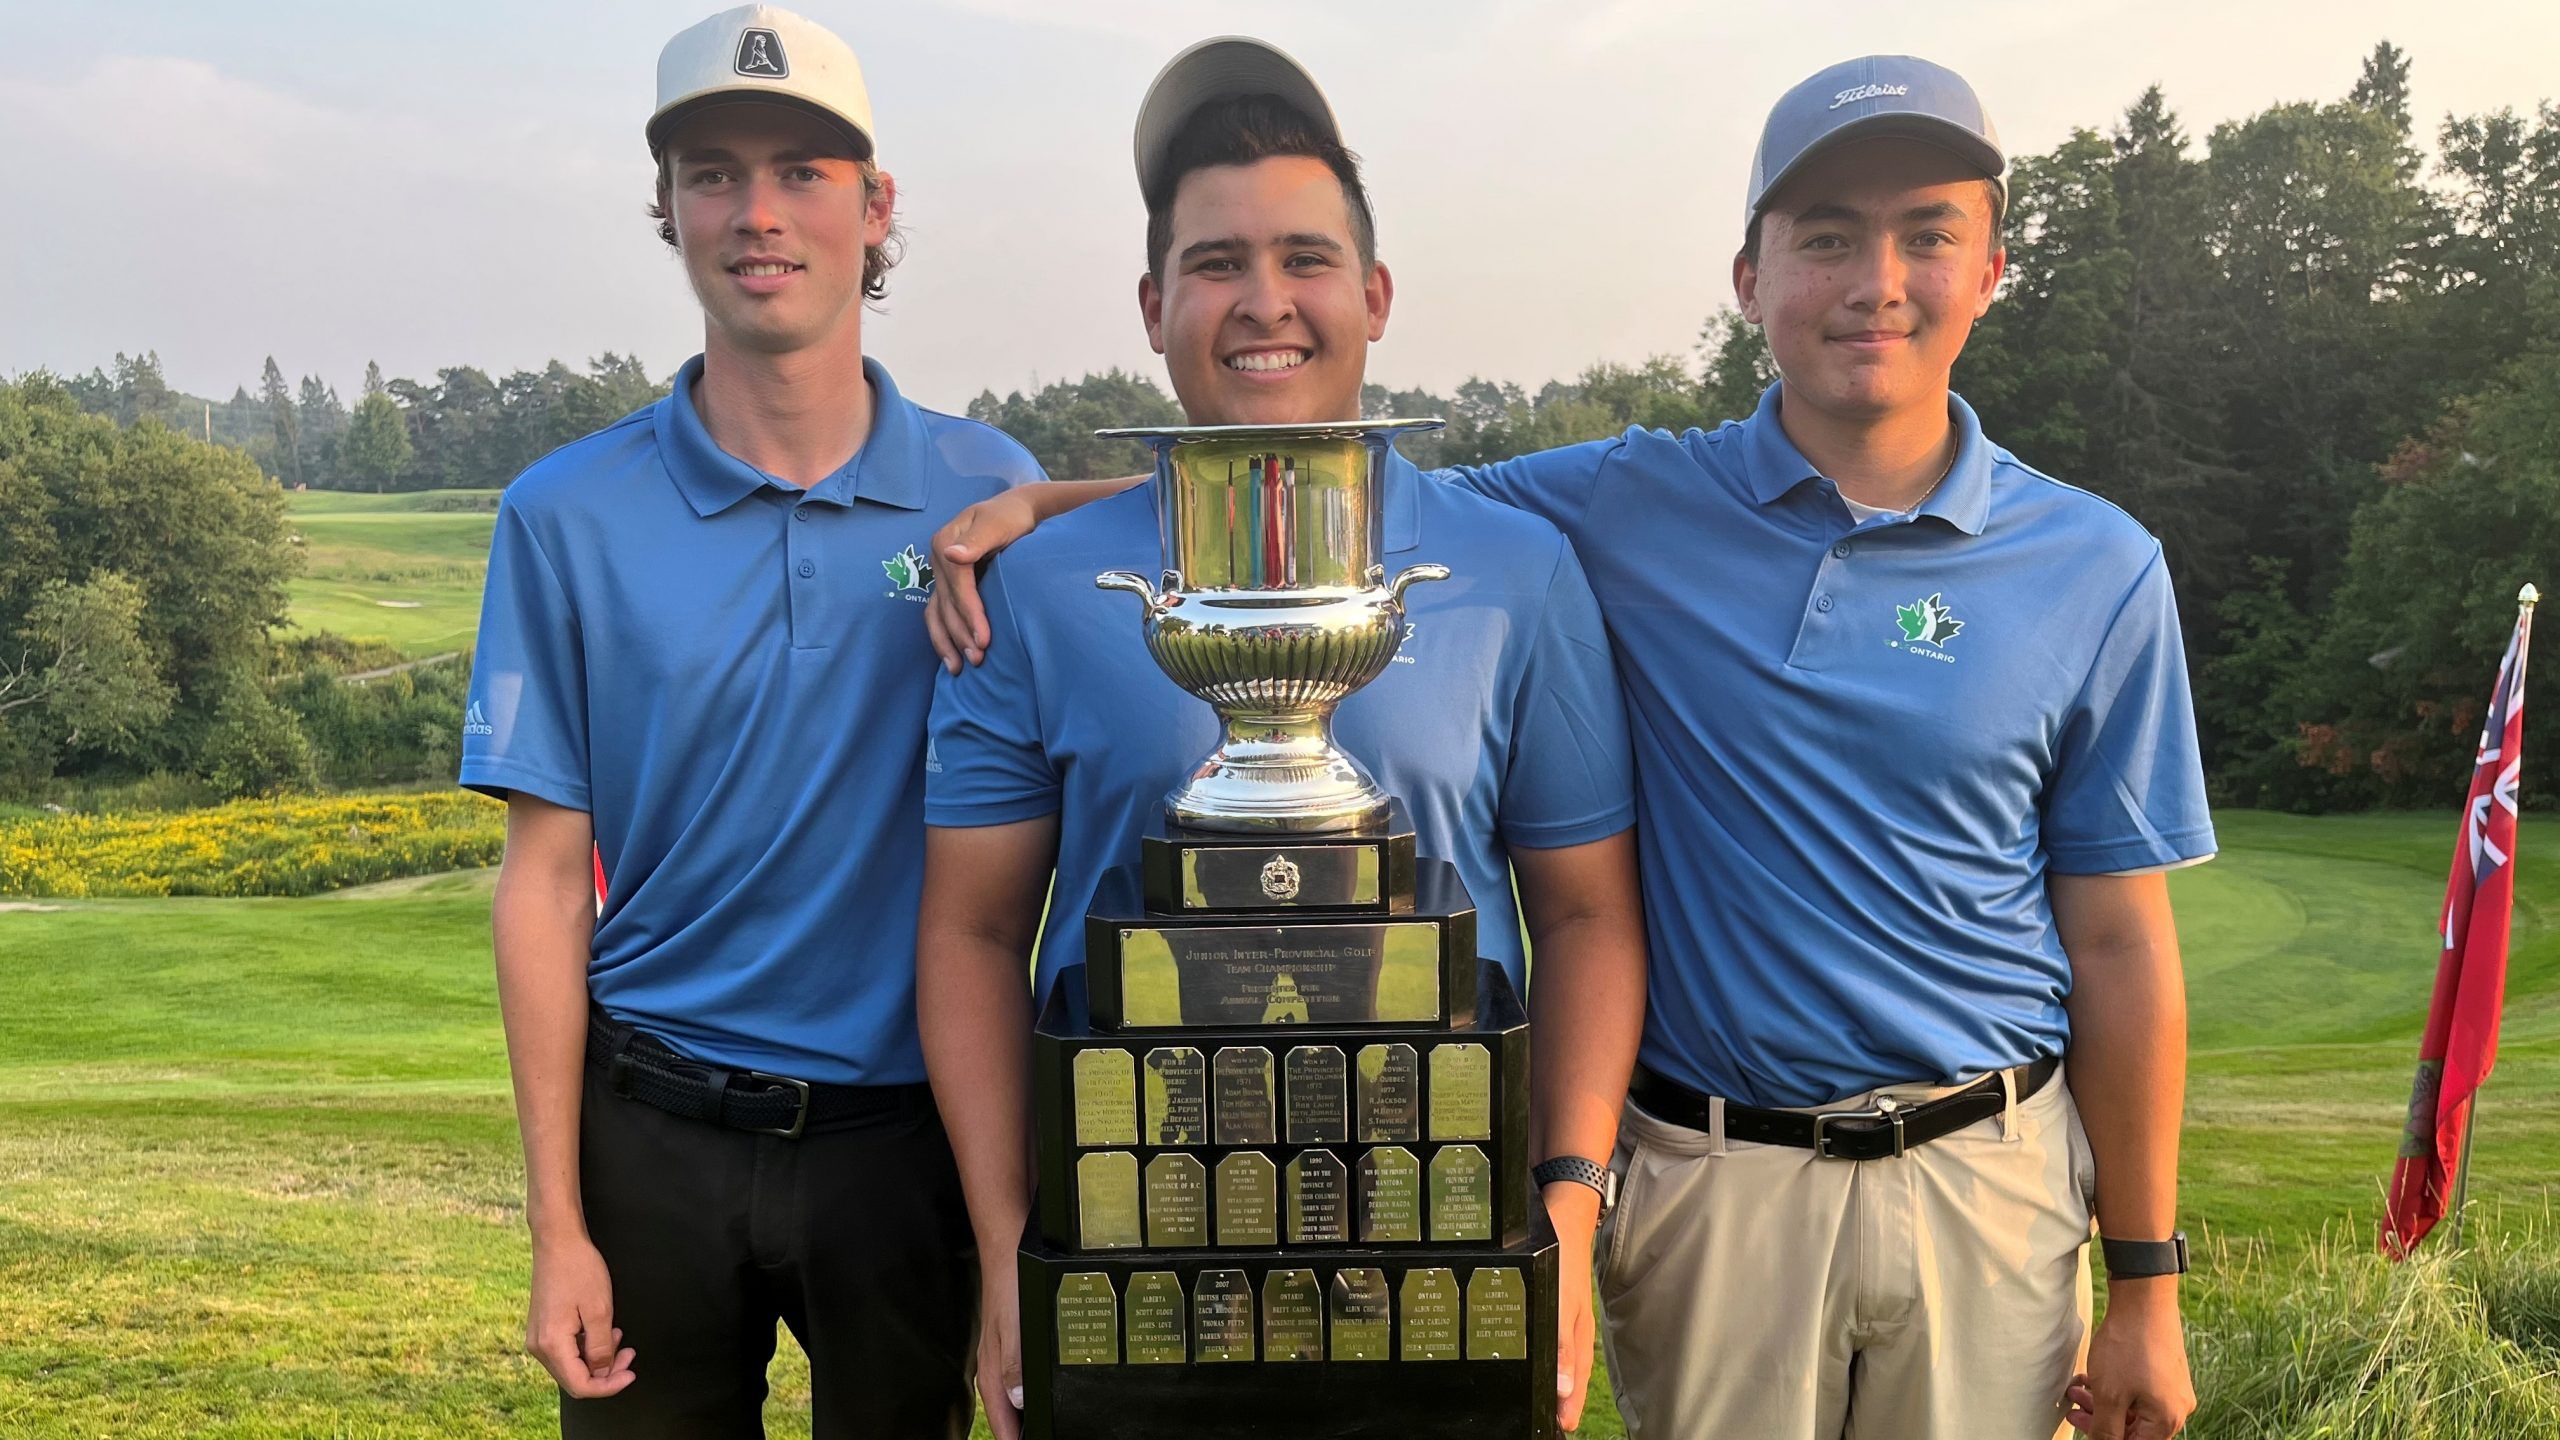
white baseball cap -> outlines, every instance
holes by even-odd
[[[1341,144],[1339,123],[1323,93],[1304,66],[1268,42],[1245,36],[1222,36],[1198,42],[1174,56],[1152,82],[1142,102],[1135,129],[1135,158],[1142,194],[1153,195],[1158,175],[1177,136],[1194,113],[1206,104],[1235,95],[1273,94],[1304,114],[1330,141]]]
[[[857,142],[859,158],[870,159],[876,150],[872,113],[865,83],[854,51],[836,34],[798,14],[768,5],[746,5],[719,13],[675,35],[662,50],[658,66],[657,105],[644,131],[653,156],[660,155],[675,124],[699,110],[734,103],[779,103],[807,110],[847,131]]]

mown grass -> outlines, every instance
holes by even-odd
[[[497,491],[456,491],[376,495],[307,491],[287,495],[289,524],[300,537],[306,567],[291,587],[289,615],[300,629],[385,641],[416,657],[469,647],[475,633]]]
[[[526,1279],[520,1176],[487,956],[485,873],[369,887],[343,899],[66,902],[60,910],[0,915],[0,1436],[543,1436],[553,1427],[551,1389],[517,1349]],[[2432,968],[2432,932],[2452,818],[2224,816],[2225,858],[2174,879],[2191,971],[2196,1042],[2183,1210],[2203,1244],[2187,1297],[2203,1409],[2190,1433],[2210,1439],[2438,1440],[2559,1434],[2560,1244],[2549,1216],[2560,1165],[2559,870],[2536,870],[2530,815],[2507,1048],[2482,1110],[2470,1257],[2396,1269],[2371,1256],[2374,1214],[2395,1141]],[[806,1435],[806,1370],[787,1341],[776,1367],[772,1433]],[[1620,1435],[1603,1391],[1584,1433]]]

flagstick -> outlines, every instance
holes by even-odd
[[[2458,1161],[2451,1204],[2453,1215],[2452,1243],[2456,1250],[2460,1248],[2467,1208],[2467,1187],[2476,1127],[2478,1092],[2476,1088],[2465,1106],[2464,1129],[2462,1151]],[[2521,586],[2518,598],[2521,622],[2529,638],[2531,616],[2538,602],[2540,592],[2532,583]],[[2525,662],[2521,643],[2517,659],[2519,667]]]
[[[2467,1188],[2473,1141],[2476,1136],[2477,1090],[2465,1104],[2464,1131],[2462,1149],[2458,1162],[2451,1205],[2453,1216],[2452,1246],[2458,1251],[2461,1245],[2467,1202]]]

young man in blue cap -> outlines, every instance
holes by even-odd
[[[1626,1198],[1603,1232],[1600,1278],[1612,1375],[1635,1434],[2045,1436],[2077,1424],[2108,1438],[2173,1434],[2194,1406],[2177,1305],[2176,1158],[2184,1063],[2184,989],[2163,871],[2213,854],[2174,600],[2158,543],[2115,506],[2036,472],[1987,440],[1948,376],[2002,275],[2006,161],[1978,98],[1953,72],[1906,56],[1835,65],[1790,90],[1772,110],[1755,161],[1735,290],[1782,372],[1753,417],[1710,433],[1643,432],[1470,471],[1465,484],[1556,520],[1587,556],[1635,706],[1652,966],[1645,1042],[1619,1146]],[[2091,1338],[2086,1250],[2093,1210],[2108,1249],[2111,1304]]]
[[[1643,963],[1624,714],[1600,619],[1572,551],[1551,524],[1432,481],[1395,457],[1379,497],[1389,566],[1440,561],[1454,578],[1412,591],[1399,663],[1341,705],[1338,736],[1413,813],[1421,851],[1453,862],[1478,906],[1480,945],[1522,982],[1521,914],[1536,944],[1533,1144],[1580,1175],[1545,1187],[1569,1275],[1587,1263],[1642,1006]],[[1030,1206],[1029,1031],[1036,1004],[1063,969],[1082,962],[1082,918],[1106,869],[1135,859],[1138,838],[1165,793],[1214,742],[1216,720],[1151,660],[1128,597],[1095,589],[1097,572],[1161,568],[1153,495],[1139,488],[1082,508],[1010,550],[984,580],[996,640],[985,664],[943,678],[933,708],[919,994],[928,1059],[961,1165],[985,1270],[979,1388],[999,1437],[1014,1435],[1019,1364],[1015,1284],[1006,1266]],[[1356,417],[1368,346],[1385,332],[1393,283],[1376,256],[1367,196],[1321,92],[1295,61],[1256,40],[1222,39],[1191,48],[1165,68],[1140,111],[1136,155],[1150,221],[1139,308],[1192,423],[1320,423]],[[1578,1421],[1592,1349],[1588,1286],[1565,1285],[1558,1411]],[[1038,935],[1036,981],[1024,981]]]
[[[862,312],[890,264],[894,183],[874,166],[874,122],[856,58],[840,39],[796,15],[757,5],[712,16],[665,47],[647,140],[659,164],[658,211],[705,314],[705,353],[679,370],[670,397],[540,461],[507,489],[497,522],[465,731],[462,783],[508,800],[508,837],[493,915],[499,985],[526,1157],[533,1259],[527,1345],[560,1385],[565,1436],[759,1437],[776,1321],[789,1325],[809,1355],[817,1436],[964,1435],[974,1273],[957,1174],[929,1093],[913,1011],[913,919],[921,883],[923,759],[930,657],[915,616],[932,580],[919,547],[957,508],[1039,475],[1027,452],[990,428],[918,409],[862,351]],[[600,913],[589,873],[592,844],[609,883]]]
[[[2194,1406],[2174,1288],[2186,1256],[2173,1224],[2184,1049],[2184,990],[2163,871],[2213,853],[2174,602],[2158,545],[2125,514],[1999,451],[1948,385],[1954,359],[2000,282],[2006,162],[1981,104],[1960,76],[1906,56],[1833,66],[1787,92],[1764,128],[1733,277],[1746,317],[1763,328],[1782,375],[1752,418],[1709,433],[1642,432],[1463,472],[1463,484],[1555,520],[1584,554],[1627,685],[1645,820],[1639,839],[1651,961],[1643,1051],[1618,1145],[1624,1197],[1602,1228],[1599,1271],[1611,1372],[1631,1433],[1650,1436],[2049,1436],[2073,1425],[2110,1440],[2172,1435]],[[1019,526],[1022,505],[976,510],[944,533],[982,551]],[[2086,1248],[2094,1213],[2111,1271],[2109,1314],[2091,1336]],[[981,638],[955,613],[942,635]]]

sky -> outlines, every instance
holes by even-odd
[[[1129,135],[1143,87],[1176,50],[1212,33],[1251,32],[1284,46],[1318,77],[1366,167],[1397,300],[1369,379],[1447,391],[1472,374],[1536,385],[1600,361],[1689,354],[1704,318],[1726,303],[1749,157],[1765,110],[1796,79],[1861,52],[1918,53],[1960,70],[1982,94],[2014,155],[2051,149],[2077,127],[2104,129],[2148,84],[2161,83],[2192,137],[2277,102],[2342,98],[2377,39],[2408,50],[2422,137],[2446,116],[2560,100],[2560,5],[2540,0],[2414,6],[2370,0],[1966,0],[1783,7],[1659,0],[806,0],[799,9],[850,40],[862,60],[910,245],[865,343],[920,403],[957,412],[981,389],[1020,389],[1116,365],[1162,380],[1136,316],[1143,228]],[[700,347],[700,319],[680,270],[643,216],[653,172],[642,137],[660,46],[711,9],[707,0],[174,3],[0,3],[0,373],[90,370],[121,352],[157,351],[173,386],[219,398],[256,381],[265,356],[353,395],[368,359],[396,377],[467,363],[493,373],[621,351],[661,376]]]

